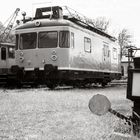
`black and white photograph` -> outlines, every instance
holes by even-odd
[[[14,0],[3,0],[0,5],[0,140],[140,140],[140,45],[140,20],[139,16],[140,10],[140,1],[138,0],[44,0],[26,0],[22,1]]]

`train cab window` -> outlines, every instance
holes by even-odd
[[[89,52],[90,54],[91,50],[91,39],[86,37],[84,37],[84,48],[85,52]]]
[[[69,38],[70,34],[69,36],[69,31],[60,31],[59,34],[59,44],[60,48],[69,48],[70,44],[70,36]]]
[[[1,60],[6,60],[6,49],[7,48],[3,47],[1,49]]]
[[[71,32],[71,48],[74,48],[75,43],[74,38],[74,34],[75,33]]]
[[[37,37],[37,33],[23,33],[25,34],[21,34],[20,37],[20,47],[21,51],[23,49],[35,49],[36,47]]]
[[[16,35],[16,44],[15,49],[18,50],[19,42],[19,35]]]
[[[55,31],[50,31],[48,32],[40,32],[39,35],[39,48],[56,48],[57,47],[58,39],[58,33]]]

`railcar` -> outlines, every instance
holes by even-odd
[[[12,73],[11,72],[11,66],[14,65],[15,65],[15,44],[11,43],[0,43],[0,84],[4,84],[8,82],[10,77]]]
[[[16,59],[16,65],[11,66],[11,70],[16,74],[17,81],[20,83],[24,83],[29,82],[39,84],[45,83],[49,88],[53,88],[59,85],[81,85],[83,86],[87,84],[100,83],[104,86],[113,79],[120,78],[121,74],[120,63],[120,51],[119,46],[114,38],[106,33],[96,28],[88,23],[83,19],[78,16],[74,16],[74,14],[64,15],[62,7],[55,6],[53,7],[49,7],[37,8],[36,11],[35,17],[30,20],[26,21],[25,16],[22,24],[17,27],[15,31],[16,37],[16,49],[15,53]]]

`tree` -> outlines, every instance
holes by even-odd
[[[1,21],[0,24],[0,42],[2,38],[2,36],[1,36],[4,30],[4,27]]]
[[[108,20],[104,17],[99,17],[93,20],[93,22],[94,26],[99,29],[105,32],[107,32],[107,30],[109,26],[109,20]]]
[[[4,27],[1,21],[0,23],[0,31],[4,29]]]
[[[130,46],[130,45],[132,42],[132,36],[128,31],[127,29],[122,29],[120,33],[118,35],[118,42],[120,46],[120,55],[121,59],[122,57],[126,51],[128,46]]]

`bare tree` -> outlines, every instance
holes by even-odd
[[[0,31],[4,29],[4,27],[1,21],[0,23]]]
[[[108,20],[104,17],[99,17],[93,20],[93,22],[95,27],[105,32],[107,32],[107,30],[109,26],[109,20]]]
[[[0,23],[0,39],[1,41],[1,36],[4,30],[4,27],[1,21]]]
[[[132,35],[129,33],[127,29],[122,29],[122,30],[118,35],[118,42],[120,46],[120,55],[121,59],[122,57],[126,51],[127,47],[131,44],[129,43],[132,43]]]

